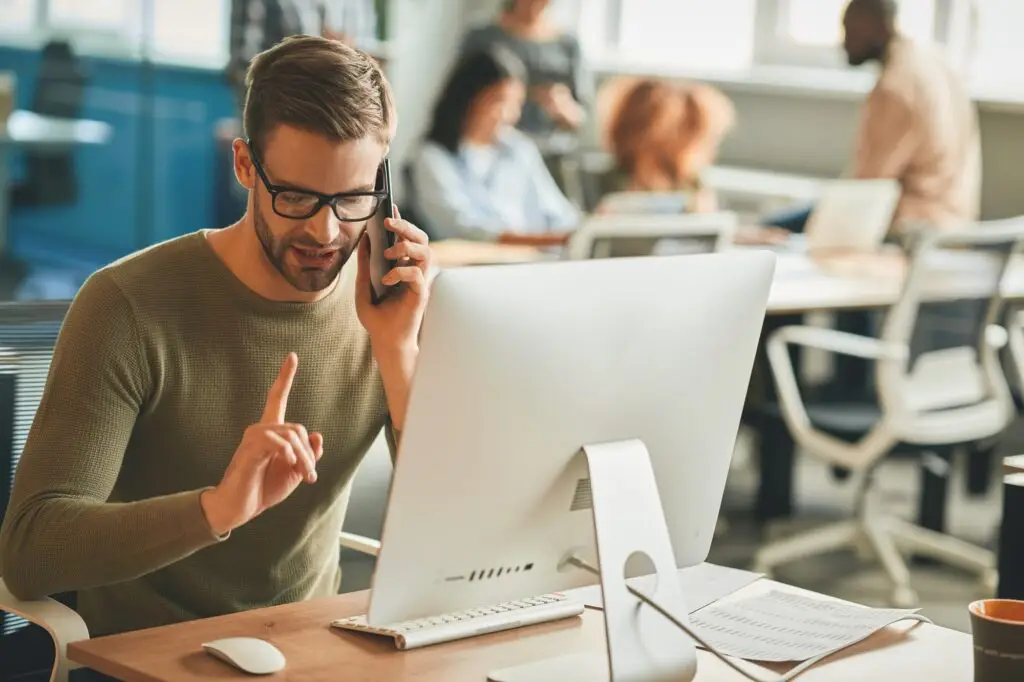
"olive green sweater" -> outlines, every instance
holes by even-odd
[[[20,462],[0,538],[1,571],[10,591],[23,600],[77,589],[78,609],[95,636],[337,593],[340,579],[338,539],[347,502],[347,487],[360,461],[387,420],[386,400],[366,334],[356,316],[352,287],[339,285],[325,298],[313,304],[272,302],[255,294],[229,271],[200,232],[157,245],[100,270],[87,281],[71,305],[57,343],[45,391]],[[220,540],[212,533],[199,503],[200,491],[219,482],[247,426],[259,420],[268,391],[287,352],[296,351],[300,362],[288,405],[287,419],[324,434],[324,451],[315,485],[303,484],[284,502]]]

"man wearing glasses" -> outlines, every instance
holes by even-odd
[[[400,263],[384,280],[399,287],[376,306],[372,303],[366,225],[384,198],[377,178],[397,121],[390,87],[373,59],[336,41],[304,36],[288,39],[255,58],[247,76],[246,140],[234,142],[234,168],[249,196],[246,215],[228,228],[195,232],[136,253],[93,274],[73,302],[56,347],[46,389],[20,463],[0,539],[3,578],[14,595],[27,600],[54,593],[77,591],[77,607],[95,636],[334,594],[339,586],[338,543],[351,476],[383,427],[392,443],[403,424],[427,289],[429,250],[425,234],[406,221],[389,218],[385,225],[399,238],[387,255]]]

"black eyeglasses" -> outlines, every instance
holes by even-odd
[[[249,144],[250,156],[256,171],[271,197],[273,211],[281,217],[298,220],[310,218],[319,212],[324,205],[330,205],[338,220],[346,222],[359,222],[367,220],[375,214],[383,200],[390,194],[383,181],[383,166],[378,170],[377,189],[370,191],[343,192],[331,195],[274,184],[270,182],[251,144]]]

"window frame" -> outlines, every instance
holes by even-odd
[[[756,0],[756,8],[752,67],[847,68],[842,61],[839,47],[825,47],[802,45],[788,38],[783,31],[792,0]],[[935,0],[935,23],[933,39],[953,54],[958,63],[965,63],[970,51],[971,36],[974,29],[973,0]],[[606,16],[605,25],[611,28],[594,56],[603,61],[609,57],[620,57],[627,61],[630,57],[622,52],[620,28],[624,18],[624,3],[620,0],[587,0],[601,7]]]
[[[619,42],[623,0],[585,0],[600,7],[604,15],[605,36],[581,36],[581,41],[587,48],[592,70],[602,76],[625,75],[647,75],[661,77],[699,78],[719,85],[750,92],[772,92],[807,97],[858,99],[872,87],[875,79],[873,68],[852,69],[843,61],[841,49],[794,45],[781,30],[785,20],[783,9],[789,0],[757,0],[751,62],[748,68],[712,70],[678,64],[666,64],[651,66],[623,51]],[[975,42],[979,21],[975,0],[935,0],[935,39],[947,54],[953,66],[961,72],[974,99],[987,110],[1024,114],[1024,86],[980,78],[974,68]]]
[[[94,29],[79,29],[50,21],[50,0],[35,0],[35,23],[29,31],[6,32],[0,29],[0,46],[37,50],[53,39],[68,40],[79,53],[85,56],[126,61],[140,61],[144,59],[155,64],[220,71],[227,65],[230,54],[230,0],[215,0],[222,14],[223,24],[219,53],[216,58],[205,56],[191,57],[162,53],[151,42],[147,45],[145,40],[134,41],[128,29],[117,31]]]
[[[837,69],[846,67],[841,54],[840,46],[830,47],[803,45],[785,35],[785,29],[792,0],[758,0],[757,34],[754,49],[754,64],[758,66],[818,68]],[[956,46],[956,60],[962,59],[957,22],[951,19],[966,7],[969,15],[971,0],[934,0],[935,8],[934,27],[932,39],[944,47]]]
[[[604,30],[604,35],[598,37],[580,34],[579,39],[585,50],[592,70],[598,73],[608,73],[619,72],[634,75],[653,75],[662,76],[706,74],[733,74],[737,72],[736,67],[725,67],[712,69],[674,64],[665,64],[645,58],[639,58],[625,50],[622,45],[624,20],[627,14],[626,0],[581,0],[590,4],[586,10],[605,14],[600,24]],[[754,34],[755,42],[760,28],[755,17]],[[754,0],[756,11],[760,13],[762,0]]]

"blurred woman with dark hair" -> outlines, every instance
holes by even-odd
[[[734,106],[724,94],[709,86],[695,83],[675,84],[646,78],[613,81],[602,92],[599,107],[603,112],[605,143],[615,157],[621,176],[618,189],[627,192],[661,192],[686,193],[685,211],[716,211],[714,194],[701,184],[701,171],[715,160],[721,139],[735,124]],[[614,206],[605,203],[599,210],[615,210]]]
[[[416,214],[435,239],[454,238],[511,243],[543,245],[563,243],[580,218],[577,209],[559,190],[533,141],[513,128],[520,117],[525,96],[524,66],[513,53],[498,46],[463,57],[450,74],[436,105],[424,144],[410,167]]]

